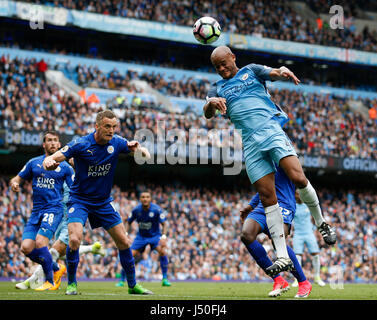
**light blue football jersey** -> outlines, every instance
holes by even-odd
[[[221,97],[226,99],[227,114],[237,130],[242,130],[242,137],[245,138],[264,125],[269,119],[274,118],[283,126],[288,120],[287,114],[276,104],[272,100],[266,86],[266,80],[271,80],[269,75],[272,69],[269,67],[256,64],[249,64],[239,70],[233,78],[229,79],[222,79],[216,82],[209,91],[207,97]]]
[[[293,223],[294,223],[294,229],[295,235],[305,235],[313,233],[313,229],[314,227],[311,221],[311,214],[308,207],[303,202],[302,204],[296,203],[296,211]]]

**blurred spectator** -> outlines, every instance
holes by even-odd
[[[46,80],[45,73],[47,71],[48,67],[47,63],[42,59],[37,63],[37,68],[38,76],[44,80]]]
[[[376,121],[377,119],[377,112],[376,105],[373,105],[369,110],[369,117],[371,120]]]

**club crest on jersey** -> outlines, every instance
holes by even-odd
[[[151,219],[154,215],[154,212],[150,211],[152,212],[149,212],[149,217],[151,217]]]
[[[66,152],[68,149],[69,148],[67,144],[66,146],[61,149],[61,152]]]
[[[54,171],[59,173],[61,171],[61,167],[59,165]]]
[[[247,79],[249,75],[247,73],[243,75],[241,79],[244,80],[246,80]]]
[[[110,155],[111,154],[114,152],[114,147],[112,146],[108,146],[107,151]]]
[[[71,213],[73,213],[75,209],[74,207],[71,207],[68,212]]]

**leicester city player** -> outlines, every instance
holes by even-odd
[[[325,286],[325,282],[321,279],[320,274],[320,263],[319,254],[320,250],[314,233],[314,227],[311,221],[311,217],[310,212],[308,208],[301,200],[298,192],[295,193],[296,203],[296,211],[295,216],[293,222],[294,229],[293,238],[293,249],[298,259],[300,264],[302,265],[302,257],[304,250],[304,246],[306,245],[308,250],[312,257],[312,263],[314,271],[314,282],[321,286]],[[294,287],[298,285],[296,281],[291,285]]]
[[[336,240],[335,233],[324,220],[316,192],[304,174],[296,153],[288,137],[281,128],[288,120],[288,116],[271,99],[266,87],[266,80],[281,80],[290,79],[297,85],[300,81],[286,66],[276,69],[254,64],[250,64],[240,69],[236,64],[236,57],[226,45],[215,48],[211,55],[211,62],[222,79],[214,83],[207,96],[207,101],[203,108],[205,117],[209,119],[215,116],[217,111],[228,116],[236,129],[241,131],[246,170],[250,180],[258,192],[266,214],[266,220],[272,238],[276,247],[277,261],[266,271],[273,273],[288,270],[293,266],[286,248],[281,210],[278,204],[274,183],[275,164],[281,167],[298,189],[301,198],[308,206],[319,230],[328,244],[334,244]]]
[[[135,264],[130,247],[130,240],[127,236],[120,215],[116,210],[112,202],[111,191],[118,157],[120,153],[133,154],[137,152],[145,157],[150,157],[149,152],[136,141],[129,141],[114,133],[119,122],[116,116],[110,109],[98,113],[96,119],[95,132],[72,141],[60,150],[45,159],[42,165],[49,170],[55,170],[63,160],[74,158],[75,164],[75,178],[70,190],[70,196],[67,204],[68,210],[68,220],[69,242],[66,253],[68,283],[66,294],[71,295],[77,295],[77,285],[76,274],[79,261],[79,249],[83,236],[83,228],[88,218],[92,228],[102,227],[109,233],[118,249],[121,265],[125,270],[130,294],[151,294],[151,292],[135,282]]]
[[[257,241],[257,235],[263,232],[270,237],[270,235],[266,221],[265,210],[257,193],[246,207],[240,211],[240,215],[243,226],[241,235],[241,239],[250,254],[261,268],[267,273],[267,269],[273,264],[268,256],[266,251],[262,245]],[[288,236],[290,232],[292,221],[294,217],[296,208],[295,196],[295,186],[289,179],[281,168],[278,167],[275,176],[275,183],[278,202],[282,210],[282,214],[284,222],[285,235]],[[311,293],[312,286],[305,276],[298,260],[293,250],[288,245],[286,246],[290,259],[292,260],[294,268],[291,272],[298,282],[299,289],[295,297],[298,298],[305,298]],[[268,295],[272,297],[278,296],[285,292],[289,289],[289,283],[280,275],[275,273],[270,275],[274,281],[273,289]]]
[[[152,202],[152,200],[150,192],[142,192],[140,196],[140,203],[132,211],[127,221],[128,228],[127,229],[130,233],[132,223],[136,220],[139,227],[137,234],[131,246],[132,252],[134,257],[140,256],[148,245],[150,246],[151,250],[156,250],[159,255],[159,260],[162,273],[162,286],[171,286],[171,284],[168,280],[167,276],[168,266],[168,258],[166,254],[166,246],[167,240],[166,236],[167,226],[166,219],[167,213],[158,205]],[[122,269],[121,279],[117,286],[123,286],[126,275]],[[161,233],[160,224],[163,228]]]
[[[54,277],[53,272],[59,271],[59,266],[54,264],[48,245],[63,217],[63,206],[62,202],[63,194],[63,185],[65,181],[69,187],[72,183],[72,179],[74,174],[72,167],[66,162],[62,162],[60,166],[51,171],[45,170],[43,166],[44,159],[50,156],[61,147],[58,134],[53,131],[49,131],[44,134],[43,141],[44,155],[30,159],[17,176],[10,180],[11,189],[15,192],[19,192],[21,183],[25,180],[32,180],[33,198],[33,209],[30,217],[24,229],[21,246],[21,251],[33,261],[41,265],[46,279],[45,283],[36,289],[37,291],[50,290],[57,290],[61,282],[54,283]]]
[[[69,239],[68,234],[68,227],[67,208],[66,204],[68,200],[69,194],[69,188],[65,182],[63,186],[64,191],[63,202],[63,209],[64,215],[62,220],[56,231],[55,236],[56,240],[49,251],[50,251],[53,261],[56,262],[60,259],[65,259],[66,251],[68,244]],[[16,284],[17,289],[25,290],[38,286],[39,283],[43,283],[45,279],[42,267],[39,265],[30,277],[23,281]],[[91,245],[80,245],[79,251],[79,255],[87,253],[99,254],[104,257],[105,253],[100,242],[96,242]],[[59,270],[54,273],[54,282],[57,287],[60,285],[62,276],[63,276],[66,270],[65,266],[59,263]]]

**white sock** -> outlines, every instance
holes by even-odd
[[[314,276],[316,277],[320,277],[320,259],[318,254],[313,256],[312,257],[312,261],[314,272]]]
[[[284,227],[283,218],[282,214],[281,209],[278,204],[274,204],[276,205],[270,206],[265,208],[266,217],[266,221],[270,234],[275,246],[277,258],[278,257],[290,258],[289,257],[287,250],[284,232]]]
[[[27,280],[31,282],[34,281],[38,280],[36,279],[42,279],[42,281],[45,277],[43,269],[41,265],[38,265],[34,272]]]
[[[300,265],[301,267],[302,265],[302,256],[297,254],[296,253],[296,257]]]
[[[60,255],[59,254],[57,250],[53,248],[52,247],[49,251],[51,255],[54,262],[56,262],[58,259]]]
[[[308,183],[306,187],[299,189],[298,187],[298,191],[301,199],[308,207],[317,227],[318,227],[325,221],[322,215],[322,212],[320,207],[318,198],[316,192],[308,180]]]
[[[92,245],[80,245],[79,249],[79,253],[80,255],[86,253],[88,253],[92,252]]]
[[[92,245],[80,245],[79,250],[79,255],[92,252]],[[67,259],[66,258],[65,254],[64,256],[60,257],[63,260]]]

